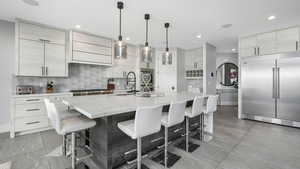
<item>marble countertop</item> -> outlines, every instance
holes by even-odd
[[[126,95],[122,96],[114,95],[101,95],[79,96],[67,98],[63,98],[64,102],[69,105],[73,108],[86,116],[91,119],[99,118],[129,112],[135,111],[138,107],[142,107],[160,105],[167,105],[174,101],[186,101],[193,100],[195,96],[203,96],[199,93],[181,92],[182,93],[174,93],[166,94],[163,96],[141,97],[133,95]]]
[[[31,97],[39,97],[48,96],[52,96],[67,95],[74,95],[70,92],[57,92],[53,93],[40,93],[32,94],[18,95],[14,95],[11,97],[16,98]]]

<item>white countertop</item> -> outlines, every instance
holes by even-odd
[[[18,95],[14,95],[11,97],[16,98],[31,97],[42,97],[53,96],[68,95],[73,95],[73,93],[69,92],[58,92],[54,93],[44,93],[32,94]]]
[[[79,96],[67,98],[63,98],[63,102],[64,101],[73,108],[88,117],[92,119],[119,114],[135,111],[137,107],[141,107],[159,105],[167,105],[174,101],[184,101],[193,100],[195,96],[203,96],[199,93],[181,92],[183,93],[175,93],[167,94],[164,96],[140,97],[133,95],[122,96],[112,95],[101,95]]]

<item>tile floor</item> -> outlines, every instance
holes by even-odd
[[[202,143],[200,148],[191,154],[175,148],[171,148],[171,152],[181,155],[182,157],[171,169],[300,169],[300,129],[293,128],[245,120],[241,120],[237,119],[237,107],[227,106],[221,106],[215,116],[215,137],[210,143]],[[0,164],[8,161],[12,161],[12,169],[62,169],[70,167],[70,161],[62,157],[50,157],[45,155],[51,152],[61,144],[61,138],[52,130],[18,137],[14,139],[9,139],[9,133],[0,134]],[[143,162],[151,169],[162,169],[163,167],[149,160]],[[200,144],[197,140],[195,142]]]

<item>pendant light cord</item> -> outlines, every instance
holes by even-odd
[[[169,51],[168,40],[168,33],[169,23],[165,23],[166,33],[166,51],[168,52]]]
[[[121,18],[122,20],[121,16],[122,16],[121,10],[120,8],[119,17],[119,40],[121,41],[122,40],[121,29],[122,28],[121,25],[122,23]]]
[[[146,39],[145,46],[148,46],[148,20],[146,20]]]

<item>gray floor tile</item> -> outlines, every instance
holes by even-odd
[[[4,159],[8,157],[12,157],[17,155],[35,151],[42,150],[44,147],[40,134],[41,133],[34,133],[36,134],[31,134],[15,137],[17,138],[11,139],[4,139],[4,140],[0,142],[0,159]]]

